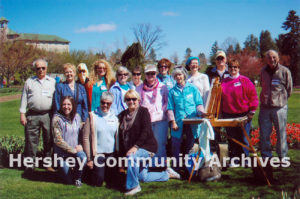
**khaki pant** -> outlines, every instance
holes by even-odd
[[[49,113],[45,113],[47,114],[33,115],[28,115],[27,118],[27,123],[25,127],[25,157],[36,157],[37,150],[39,142],[40,132],[42,128],[43,144],[44,149],[43,154],[46,158],[51,156],[52,145],[53,141],[52,140],[51,129],[51,125]]]

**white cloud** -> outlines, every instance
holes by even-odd
[[[113,31],[117,29],[117,26],[114,24],[99,24],[97,25],[91,25],[85,28],[82,28],[76,31],[76,32],[80,33],[91,32],[104,32]]]
[[[163,12],[162,15],[165,16],[169,16],[174,17],[175,16],[179,16],[179,14],[174,12]]]

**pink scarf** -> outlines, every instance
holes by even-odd
[[[143,102],[145,98],[145,91],[153,91],[153,96],[151,100],[150,101],[151,104],[154,104],[156,100],[158,89],[157,90],[159,83],[158,79],[156,79],[154,84],[151,87],[147,86],[147,84],[146,80],[144,80],[142,92],[141,91],[141,96],[142,100],[141,101]]]

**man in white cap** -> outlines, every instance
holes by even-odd
[[[210,84],[212,80],[213,79],[217,77],[220,77],[220,81],[221,80],[229,76],[229,74],[226,62],[227,62],[227,60],[225,52],[221,50],[218,50],[216,53],[216,67],[214,67],[206,72],[209,78]]]

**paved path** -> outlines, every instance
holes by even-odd
[[[0,97],[0,103],[3,102],[4,102],[20,99],[21,98],[21,94],[15,94],[17,95],[4,96]]]

